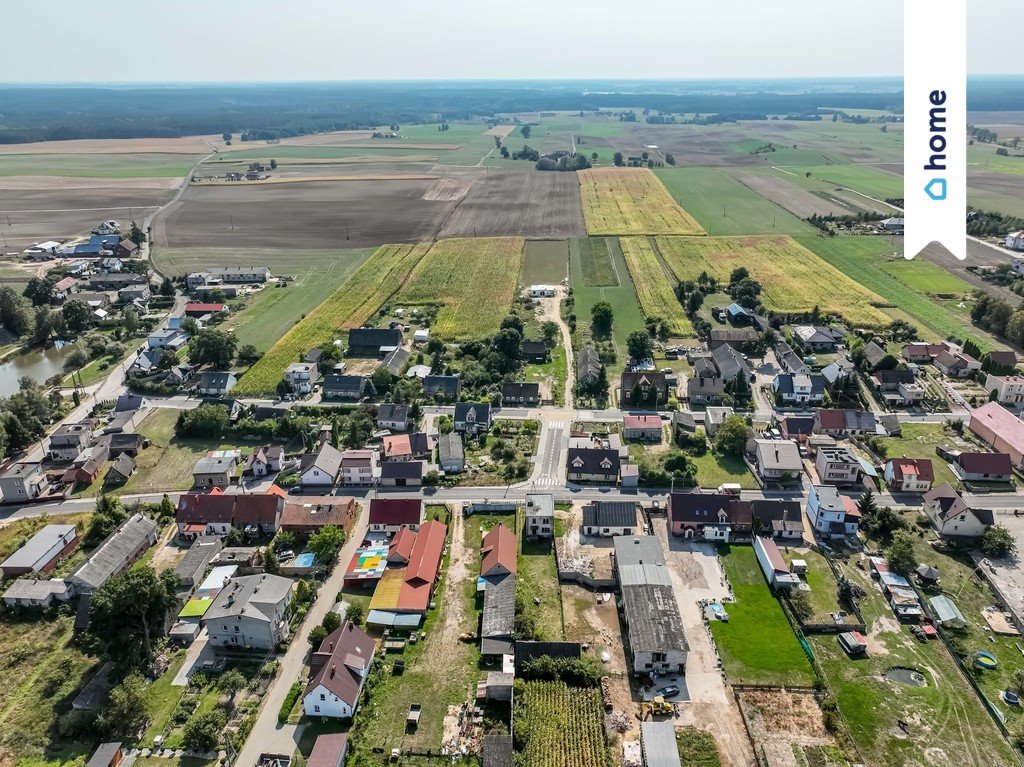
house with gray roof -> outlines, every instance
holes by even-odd
[[[200,394],[207,396],[223,396],[232,390],[237,383],[237,377],[231,372],[218,371],[220,372],[205,372],[201,374],[198,383],[198,390]]]
[[[336,483],[341,467],[343,454],[329,443],[323,443],[315,452],[305,454],[301,457],[299,472],[302,485],[317,486],[330,486]]]
[[[368,395],[371,390],[371,383],[369,377],[361,375],[330,374],[324,377],[322,392],[324,399],[338,400],[357,401]]]
[[[638,526],[637,517],[637,504],[631,501],[595,501],[583,507],[583,513],[582,534],[590,536],[607,537],[625,535],[632,535]]]
[[[19,578],[10,584],[3,594],[4,604],[8,607],[18,607],[41,608],[50,606],[55,601],[66,601],[72,597],[71,587],[62,579],[39,580],[32,578]]]
[[[207,630],[210,644],[215,648],[248,649],[264,651],[272,650],[289,636],[289,617],[292,598],[292,583],[290,579],[268,574],[260,574],[233,578],[220,591],[201,620]]]
[[[449,433],[439,435],[437,443],[439,467],[446,473],[459,473],[465,470],[465,455],[461,435],[454,431]]]
[[[222,544],[220,536],[214,535],[199,535],[194,540],[175,569],[181,587],[193,590],[203,581],[207,569],[217,555],[221,552]]]
[[[383,358],[391,351],[402,344],[402,330],[395,328],[353,328],[348,331],[348,352],[350,356]]]
[[[744,358],[742,354],[729,344],[716,347],[712,352],[712,357],[723,379],[727,380],[734,380],[738,374],[743,373],[749,380],[753,375],[753,369],[749,361]]]
[[[452,401],[458,399],[461,389],[461,379],[458,374],[450,375],[428,374],[423,379],[423,385],[424,393],[428,396],[437,399]]]
[[[585,346],[578,351],[576,358],[576,380],[580,383],[586,385],[596,383],[600,376],[602,365],[598,352],[592,346]]]
[[[487,403],[456,403],[454,414],[454,427],[457,432],[473,435],[489,431],[491,424],[491,405]]]
[[[230,485],[240,462],[240,453],[236,450],[225,450],[223,451],[212,451],[197,461],[192,472],[195,487],[225,487]]]
[[[766,482],[777,482],[786,478],[799,479],[804,468],[797,444],[788,440],[755,440],[755,448],[754,457],[760,478]]]
[[[100,588],[112,577],[122,572],[132,565],[151,547],[156,544],[158,536],[158,524],[140,513],[136,513],[116,528],[66,580],[76,594],[89,594]]]
[[[53,569],[61,557],[69,553],[78,543],[77,529],[75,525],[61,524],[49,524],[37,532],[22,546],[0,564],[0,573],[7,578],[29,573],[48,572]]]
[[[507,655],[512,654],[514,626],[516,582],[516,574],[509,574],[495,580],[489,580],[485,583],[481,628],[481,655]]]

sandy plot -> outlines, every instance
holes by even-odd
[[[59,176],[0,176],[0,190],[34,190],[47,191],[96,189],[101,190],[157,190],[176,189],[183,181],[178,178],[86,178]]]
[[[211,142],[221,142],[221,136],[192,136],[179,138],[96,139],[87,139],[39,142],[26,144],[0,144],[0,155],[13,154],[121,154],[156,153],[205,154],[212,152]]]
[[[496,125],[487,130],[483,135],[505,137],[515,129],[516,125]]]
[[[462,199],[467,193],[472,185],[469,182],[461,179],[447,178],[443,178],[436,181],[424,194],[424,199],[432,201],[453,201]]]
[[[840,205],[838,201],[832,202],[811,193],[782,178],[771,174],[740,170],[731,170],[730,174],[746,186],[772,202],[782,207],[802,219],[808,218],[813,214],[826,215],[830,214],[840,216],[849,214],[851,210]]]
[[[413,242],[433,239],[442,222],[454,206],[453,202],[423,200],[424,193],[431,187],[431,180],[402,180],[385,181],[314,181],[298,184],[203,185],[189,188],[181,200],[155,228],[156,244],[174,247],[370,247],[389,242]]]
[[[299,174],[274,176],[260,181],[230,181],[220,178],[196,181],[192,184],[199,186],[227,186],[231,187],[246,186],[261,186],[273,184],[281,184],[334,181],[409,180],[433,180],[437,176],[421,174],[383,174],[370,173],[355,175],[303,175]]]
[[[272,148],[278,146],[329,146],[371,139],[373,131],[365,130],[355,130],[351,131],[340,131],[287,138],[276,142],[262,141],[243,142],[236,140],[230,146],[226,146],[219,135],[216,142],[219,151],[224,152],[240,151],[249,149]]]
[[[579,186],[574,173],[529,171],[525,172],[478,172],[474,171],[471,178],[476,177],[467,194],[444,223],[439,236],[450,237],[514,235],[537,238],[556,238],[585,235],[580,199]]]
[[[378,150],[455,150],[461,148],[463,144],[455,143],[425,142],[412,142],[388,140],[381,140],[371,143],[358,143],[346,144],[346,147],[355,148],[362,148]]]

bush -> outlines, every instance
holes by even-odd
[[[300,682],[295,682],[291,686],[285,699],[282,703],[278,716],[278,720],[282,723],[286,722],[291,711],[302,692],[304,686]]]
[[[580,687],[598,687],[603,673],[599,664],[591,658],[553,658],[549,656],[540,656],[524,662],[521,678],[534,681],[561,681],[571,686]]]

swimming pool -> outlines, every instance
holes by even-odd
[[[313,567],[315,559],[315,554],[311,552],[301,552],[295,559],[293,564],[295,567],[306,568]]]

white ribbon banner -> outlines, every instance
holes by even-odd
[[[904,223],[905,227],[904,254],[910,260],[931,243],[938,242],[960,260],[966,259],[966,46],[967,0],[904,0]]]

